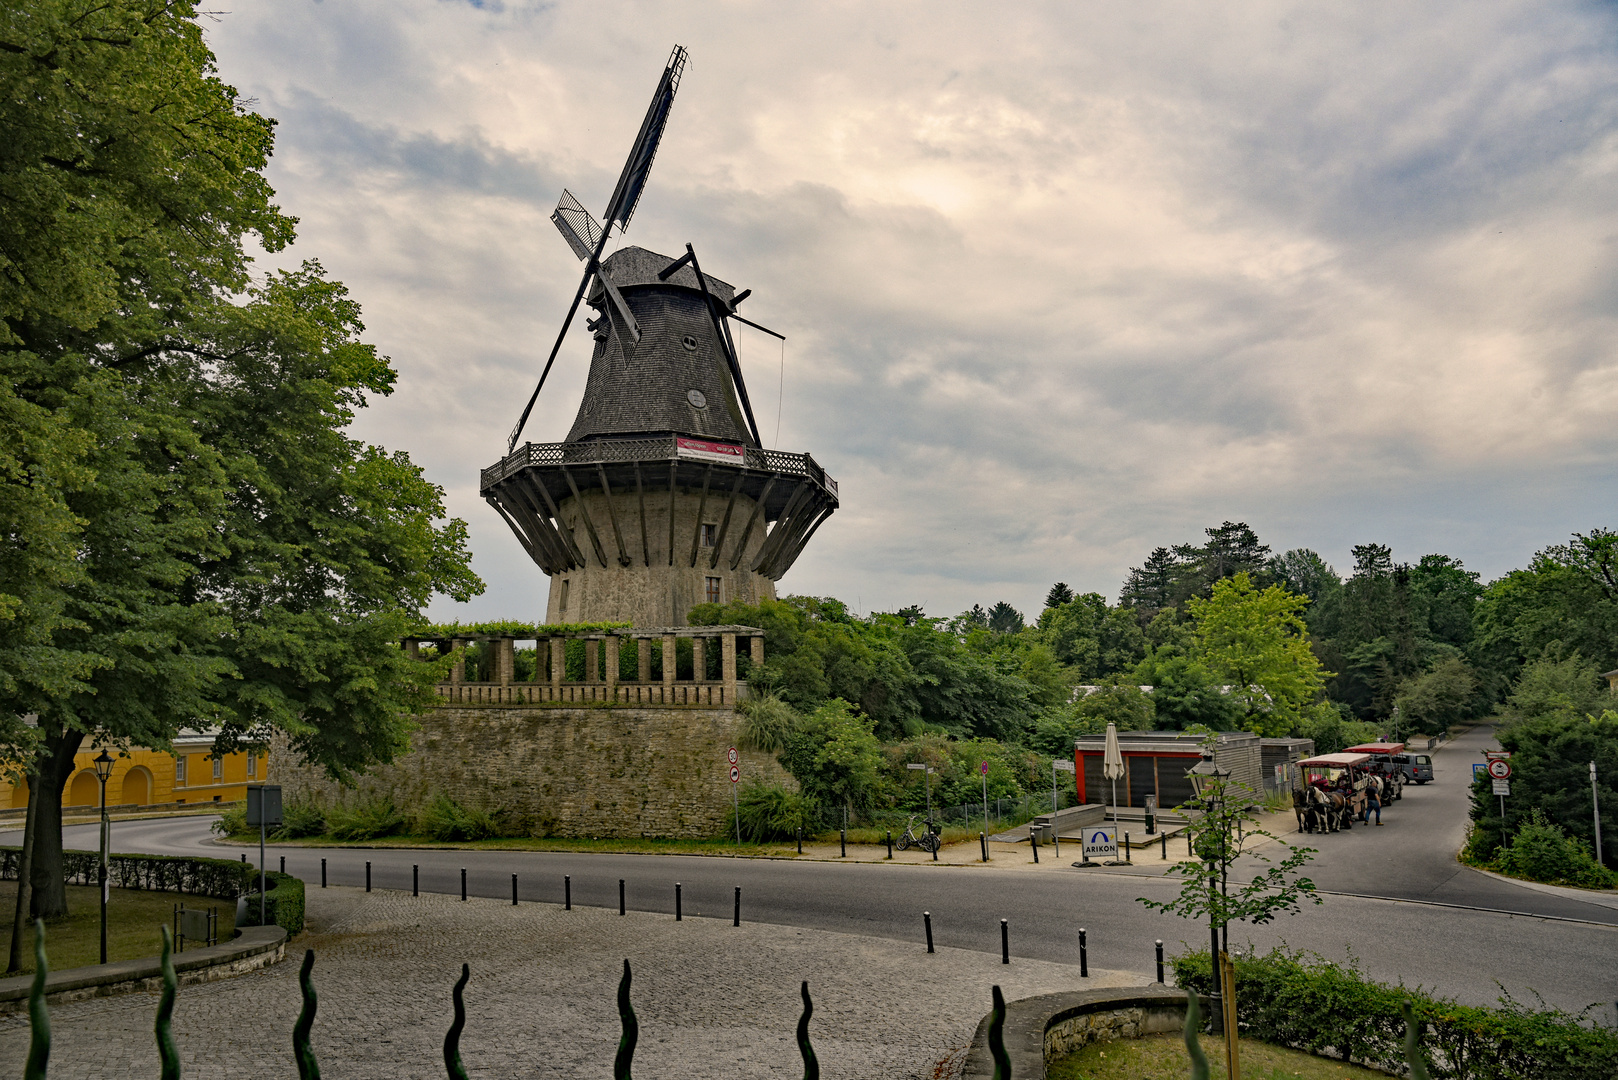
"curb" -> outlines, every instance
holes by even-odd
[[[1046,1075],[1046,1047],[1054,1039],[1064,1045],[1052,1049],[1062,1054],[1090,1043],[1157,1033],[1181,1032],[1184,1028],[1187,997],[1183,990],[1154,986],[1054,993],[1007,1002],[1002,1037],[1011,1064],[1010,1075],[1021,1080],[1042,1080]],[[961,1080],[986,1080],[996,1074],[987,1043],[990,1016],[985,1016],[978,1026],[965,1058]],[[1208,1000],[1204,997],[1200,1001],[1206,1014]]]
[[[180,986],[227,978],[284,960],[287,931],[280,926],[243,928],[238,936],[230,942],[173,955],[173,964]],[[90,965],[48,973],[46,981],[46,999],[52,1006],[100,997],[159,989],[162,984],[161,957],[153,956],[100,965]],[[33,974],[0,979],[0,1016],[26,1011],[33,978]]]

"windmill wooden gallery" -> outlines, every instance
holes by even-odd
[[[480,492],[550,581],[545,624],[528,629],[450,638],[434,645],[459,650],[450,681],[439,685],[440,706],[422,714],[411,752],[359,780],[359,793],[410,802],[442,792],[467,805],[514,814],[538,833],[566,836],[706,837],[721,831],[732,798],[727,748],[737,743],[746,664],[763,661],[763,630],[742,626],[686,626],[686,615],[695,604],[765,600],[839,502],[836,482],[807,454],[764,449],[737,355],[732,322],[781,337],[736,313],[750,293],[703,272],[692,244],[677,258],[630,246],[601,257],[613,230],[626,228],[641,196],[684,71],[686,51],[675,46],[601,223],[565,190],[551,220],[584,266],[582,280],[535,387],[499,461],[481,471]],[[594,342],[583,398],[565,442],[517,444],[582,301],[595,313],[584,323]],[[289,798],[340,799],[345,793],[313,769],[296,765],[280,746],[277,773]],[[787,779],[771,755],[745,751],[739,768],[752,777]],[[517,680],[517,644],[535,641],[533,670]]]

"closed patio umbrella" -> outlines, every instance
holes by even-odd
[[[1113,814],[1113,821],[1116,826],[1116,780],[1124,775],[1124,765],[1115,724],[1109,721],[1106,731],[1102,775],[1111,782]]]

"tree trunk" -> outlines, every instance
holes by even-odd
[[[31,795],[30,804],[37,804],[31,862],[31,909],[34,916],[48,921],[68,915],[65,888],[62,829],[62,793],[73,770],[75,756],[84,738],[83,733],[74,731],[49,732],[45,740],[45,752],[38,760],[38,787]]]
[[[38,777],[31,775],[29,779],[29,799],[25,816],[25,825],[18,865],[18,883],[12,935],[6,971],[11,973],[21,971],[25,931],[29,924],[29,910],[31,858],[33,840],[36,829],[36,810],[39,786]]]

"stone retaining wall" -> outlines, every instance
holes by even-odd
[[[1163,986],[1054,993],[1008,1002],[1002,1035],[1016,1080],[1043,1080],[1048,1061],[1093,1043],[1160,1033],[1179,1033],[1185,1028],[1186,992]],[[968,1051],[962,1074],[963,1080],[978,1080],[995,1075],[987,1044],[989,1017],[984,1018]],[[1206,1016],[1207,998],[1200,1001]]]
[[[411,751],[389,766],[375,768],[347,791],[317,770],[294,763],[284,743],[272,746],[273,772],[282,785],[284,800],[311,800],[327,805],[344,799],[385,795],[409,809],[443,792],[463,804],[501,815],[522,832],[540,836],[706,838],[722,833],[733,801],[726,750],[737,743],[742,719],[733,708],[532,705],[524,707],[456,705],[431,709],[419,717]],[[796,786],[770,753],[742,751],[740,768],[743,782],[756,778]]]

